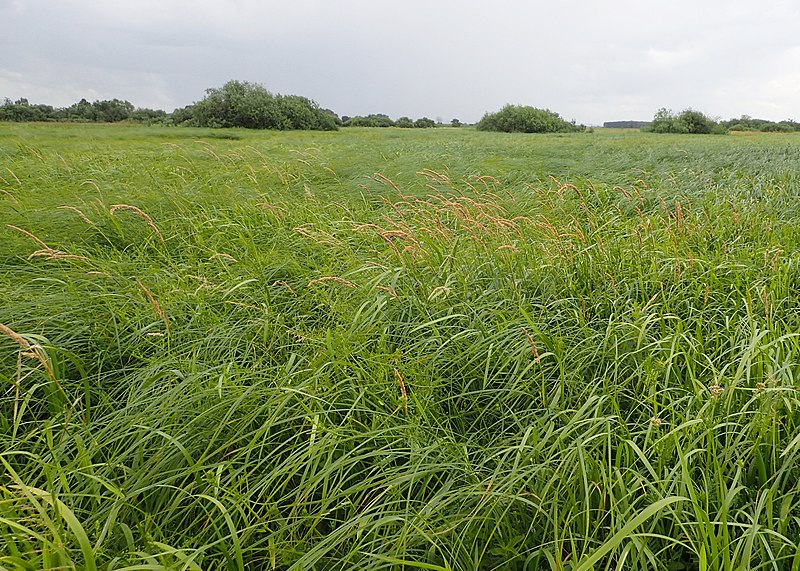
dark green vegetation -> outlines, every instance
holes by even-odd
[[[483,131],[515,132],[524,133],[567,133],[585,130],[585,126],[566,121],[558,114],[552,111],[528,106],[506,105],[500,111],[493,113],[487,113],[476,125],[477,129]]]
[[[437,124],[431,119],[424,117],[414,120],[408,117],[401,117],[395,121],[385,114],[372,114],[365,116],[358,116],[345,119],[343,125],[347,127],[388,127],[411,128],[433,128]],[[460,124],[454,126],[460,126]]]
[[[800,139],[791,135],[658,137],[636,132],[527,137],[461,130],[347,130],[312,133],[58,125],[5,125],[0,130],[0,563],[6,569],[636,569],[796,569],[800,563],[799,421]]]
[[[729,131],[748,131],[790,133],[800,130],[800,123],[792,119],[783,120],[778,122],[755,118],[745,115],[738,118],[717,122],[699,112],[691,110],[686,110],[675,116],[672,111],[662,108],[656,113],[655,122],[631,121],[620,121],[604,122],[603,128],[634,128],[663,133],[709,133],[722,134]]]
[[[239,127],[255,129],[294,130],[335,130],[343,123],[334,112],[321,108],[316,102],[301,96],[272,94],[259,84],[239,81],[229,81],[220,88],[207,88],[205,97],[193,104],[168,114],[164,111],[135,107],[131,102],[115,99],[90,103],[84,99],[66,108],[55,108],[49,105],[31,104],[26,98],[15,101],[6,98],[0,107],[0,121],[23,122],[65,122],[106,123],[125,122],[202,127]]]
[[[335,130],[341,123],[339,117],[331,111],[322,109],[314,102],[304,97],[291,95],[274,95],[258,84],[238,81],[229,81],[223,87],[207,89],[204,99],[182,110],[177,110],[173,115],[173,123],[201,127],[239,127],[251,129],[294,130]]]
[[[688,109],[676,114],[666,108],[662,108],[657,111],[652,121],[641,129],[650,132],[657,133],[688,134],[723,134],[727,133],[727,128],[723,125],[715,121],[699,111]]]
[[[169,122],[169,117],[165,111],[142,108],[137,108],[130,102],[117,99],[109,100],[99,100],[91,103],[84,99],[66,108],[56,108],[50,105],[42,104],[32,104],[25,98],[14,101],[6,98],[0,106],[0,121],[25,122],[86,122],[109,123],[124,121],[153,124]]]
[[[721,123],[731,131],[749,131],[772,132],[782,132],[786,133],[791,132],[800,131],[800,122],[790,119],[778,122],[755,118],[745,115],[737,119],[730,119]]]

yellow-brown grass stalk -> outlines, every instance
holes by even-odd
[[[57,207],[58,209],[62,209],[71,211],[77,214],[82,220],[88,224],[93,226],[95,225],[82,211],[75,207],[67,205],[62,205]]]
[[[109,212],[112,215],[119,211],[128,211],[133,213],[143,219],[151,229],[157,236],[162,243],[164,243],[164,238],[152,219],[149,215],[137,207],[132,205],[122,204],[115,204],[117,205],[112,205]]]
[[[156,313],[162,321],[164,323],[167,334],[170,334],[170,325],[168,317],[158,302],[152,294],[139,279],[136,279],[136,283],[152,306]]]

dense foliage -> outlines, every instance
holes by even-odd
[[[394,121],[388,115],[382,114],[371,114],[366,116],[357,116],[350,118],[349,117],[344,120],[344,126],[353,127],[388,127],[411,128],[432,128],[436,126],[435,121],[426,117],[423,117],[416,120],[404,116]]]
[[[395,126],[395,124],[389,116],[384,114],[369,114],[371,115],[362,116],[348,117],[344,119],[344,126],[351,127],[382,127],[382,128]]]
[[[583,131],[585,127],[565,120],[558,114],[547,109],[542,109],[526,106],[507,105],[499,111],[494,113],[487,113],[476,125],[477,129],[483,131],[493,131],[531,133],[550,133]]]
[[[341,123],[337,115],[331,111],[320,108],[317,103],[304,97],[292,95],[274,95],[261,85],[243,81],[230,81],[220,88],[211,88],[206,91],[206,96],[200,101],[178,112],[182,124],[204,127],[239,127],[253,129],[298,130],[335,130]]]
[[[727,132],[725,126],[720,124],[699,111],[687,109],[677,114],[665,108],[661,108],[656,113],[651,123],[642,128],[643,130],[655,133],[694,134],[723,134]]]
[[[791,119],[778,122],[754,118],[747,115],[744,115],[737,119],[731,119],[721,123],[731,131],[749,131],[772,132],[789,132],[800,131],[800,123]]]
[[[332,133],[151,129],[125,125],[6,125],[0,132],[0,529],[1,569],[293,570],[436,571],[797,569],[800,564],[800,202],[800,155],[795,134],[712,138],[611,132],[592,137],[503,135],[456,128],[406,132],[353,129]]]
[[[109,100],[98,100],[91,103],[84,99],[68,107],[60,108],[42,104],[32,104],[25,98],[14,101],[6,98],[0,106],[0,121],[29,122],[53,122],[58,121],[107,123],[125,121],[152,124],[165,122],[168,116],[164,111],[145,108],[135,108],[133,104],[127,101],[117,99]]]

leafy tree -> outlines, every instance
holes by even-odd
[[[91,103],[89,103],[84,97],[80,101],[65,109],[65,115],[66,119],[74,121],[95,121],[95,114]]]
[[[283,121],[287,129],[318,130],[334,130],[338,127],[337,120],[337,116],[332,112],[328,110],[322,110],[312,101],[304,97],[292,95],[284,96],[276,96],[277,108],[284,117]]]
[[[723,125],[732,131],[750,131],[773,132],[792,132],[800,129],[800,125],[791,119],[778,122],[754,118],[747,115],[743,115],[739,118],[722,122]]]
[[[165,122],[167,113],[161,110],[145,109],[136,109],[130,102],[117,99],[97,101],[91,103],[84,99],[66,108],[55,108],[49,105],[39,104],[31,104],[27,99],[22,98],[14,102],[6,98],[0,108],[0,120],[11,121],[62,121],[85,122],[117,122],[126,120],[151,123],[156,122]]]
[[[2,106],[0,106],[0,120],[20,122],[29,121],[43,121],[54,120],[54,115],[55,111],[53,107],[48,105],[32,105],[26,98],[21,98],[14,102],[6,98]]]
[[[704,115],[703,113],[689,109],[682,112],[679,116],[679,120],[686,126],[687,132],[697,134],[710,134],[715,124],[715,122]]]
[[[414,128],[414,122],[410,117],[402,116],[395,122],[395,126],[402,128]]]
[[[426,117],[418,118],[414,123],[414,128],[432,128],[436,126],[436,122],[431,119]]]
[[[190,105],[181,108],[177,108],[170,114],[169,119],[173,125],[192,126],[194,125],[194,105]]]
[[[110,100],[96,101],[91,104],[94,112],[94,120],[100,122],[119,122],[130,118],[135,109],[134,105],[127,101],[116,99]]]
[[[330,111],[321,109],[316,103],[304,97],[289,95],[274,95],[261,85],[243,81],[229,81],[223,87],[207,89],[205,98],[178,113],[179,122],[206,127],[239,127],[255,129],[276,129],[281,130],[298,129],[321,130],[335,130],[338,125],[338,118]]]
[[[459,119],[455,118],[454,117],[451,121],[451,126],[454,127],[460,127],[463,125],[461,121]]]
[[[710,134],[724,134],[727,130],[726,126],[719,124],[702,113],[691,109],[687,109],[676,115],[671,110],[664,108],[660,108],[655,114],[652,122],[641,130],[657,133]]]
[[[138,123],[153,124],[165,123],[167,120],[167,114],[165,111],[146,108],[138,108],[130,115],[130,120]]]
[[[371,114],[366,116],[356,116],[351,118],[343,124],[346,126],[367,127],[390,127],[396,125],[386,114]]]
[[[547,109],[542,109],[526,106],[505,105],[498,113],[488,113],[477,123],[476,128],[483,131],[538,133],[574,132],[585,130],[585,126],[565,121],[560,115]]]

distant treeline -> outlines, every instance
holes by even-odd
[[[259,84],[239,81],[229,81],[220,88],[208,88],[204,98],[188,106],[176,109],[171,114],[161,110],[137,108],[130,102],[118,99],[89,102],[84,99],[68,107],[58,108],[48,105],[30,103],[26,98],[13,101],[6,98],[0,106],[0,121],[31,122],[92,122],[103,123],[126,122],[203,127],[236,127],[256,129],[295,130],[334,130],[344,126],[419,128],[435,127],[437,123],[431,119],[424,117],[414,120],[408,117],[401,117],[395,121],[383,114],[340,118],[334,111],[322,108],[314,101],[302,96],[273,94]],[[451,126],[462,126],[461,121],[453,119]]]
[[[677,113],[665,108],[661,108],[656,113],[652,121],[641,128],[645,131],[659,133],[696,134],[725,134],[731,131],[791,132],[800,131],[800,123],[793,120],[789,120],[778,122],[752,118],[745,115],[738,119],[733,119],[725,121],[711,118],[701,112],[690,108]]]
[[[315,102],[304,97],[291,95],[273,95],[260,85],[244,82],[230,81],[221,88],[208,89],[203,99],[189,106],[174,110],[170,115],[164,111],[135,107],[132,103],[118,99],[90,102],[84,99],[68,107],[58,108],[49,105],[31,104],[26,98],[15,101],[6,98],[0,106],[0,121],[47,121],[112,123],[124,121],[151,124],[180,125],[204,127],[236,127],[287,130],[291,129],[336,130],[342,123],[339,117],[332,111],[320,108]]]
[[[89,102],[85,98],[68,107],[60,108],[42,104],[31,104],[28,100],[23,98],[15,101],[6,98],[0,106],[0,121],[33,122],[52,121],[87,122],[112,122],[129,121],[145,123],[161,123],[166,122],[169,116],[165,111],[145,108],[137,108],[130,102],[117,99]]]
[[[231,127],[284,130],[335,130],[341,127],[379,127],[424,128],[435,127],[440,124],[427,117],[415,119],[404,117],[394,120],[384,114],[348,117],[320,107],[315,101],[302,96],[274,94],[259,84],[233,80],[218,88],[209,88],[201,100],[172,112],[136,107],[128,101],[116,99],[90,102],[84,99],[67,107],[60,108],[42,104],[33,104],[24,98],[13,101],[7,98],[0,105],[0,121],[31,122],[90,122],[103,123],[126,122],[204,127]],[[652,121],[610,121],[603,124],[604,128],[631,128],[657,133],[702,133],[721,134],[733,131],[789,132],[800,131],[800,123],[792,119],[777,122],[744,116],[726,121],[711,118],[696,110],[687,109],[679,113],[663,108],[657,111]],[[513,132],[544,133],[585,131],[587,127],[565,120],[553,111],[526,106],[506,105],[500,111],[486,114],[475,126],[479,130]],[[449,124],[455,128],[464,125],[454,118]]]
[[[401,117],[397,120],[393,120],[388,116],[384,114],[372,114],[365,116],[356,116],[354,117],[342,116],[343,126],[350,127],[388,127],[411,128],[429,128],[436,127],[437,123],[434,120],[424,117],[414,120],[408,117]],[[461,122],[457,119],[453,119],[451,126],[462,126]]]
[[[750,131],[773,132],[800,132],[800,122],[790,119],[777,122],[761,119],[753,118],[747,115],[744,115],[737,119],[730,119],[721,123],[731,131]]]

